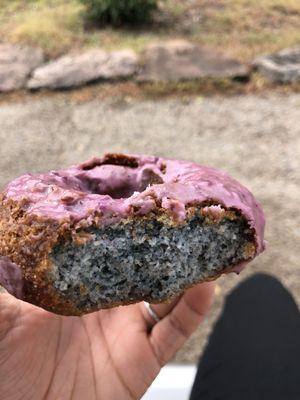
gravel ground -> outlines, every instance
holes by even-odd
[[[222,308],[225,296],[233,287],[253,273],[263,271],[278,277],[300,305],[300,279],[299,260],[300,216],[299,212],[300,186],[299,162],[300,158],[300,95],[294,94],[289,96],[272,95],[265,97],[248,96],[228,98],[195,98],[182,100],[176,99],[141,102],[128,98],[121,100],[94,101],[82,104],[54,98],[37,101],[29,100],[21,104],[0,105],[0,136],[1,144],[0,171],[0,185],[4,184],[11,179],[25,172],[37,172],[62,167],[108,151],[123,151],[152,154],[192,160],[224,169],[251,189],[263,205],[267,216],[266,238],[268,242],[268,249],[239,276],[231,274],[218,280],[216,301],[210,316],[194,335],[177,357],[181,361],[195,361],[201,351],[211,329]]]

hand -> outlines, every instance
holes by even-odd
[[[188,290],[183,296],[169,304],[154,305],[153,309],[162,319],[157,323],[153,322],[143,303],[101,311],[81,317],[63,317],[52,314],[34,306],[18,300],[6,293],[0,294],[0,399],[11,400],[125,400],[140,399],[165,363],[171,359],[192,333],[207,313],[212,301],[214,289],[214,283],[205,283]]]

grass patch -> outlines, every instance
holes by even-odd
[[[142,90],[145,95],[151,98],[162,97],[173,95],[179,96],[183,97],[193,95],[201,95],[224,94],[228,95],[233,94],[239,94],[245,91],[245,85],[239,82],[228,79],[209,79],[200,79],[192,81],[176,82],[144,83],[146,84],[141,85]]]
[[[195,0],[191,2],[184,2],[180,0],[163,0],[161,4],[156,23],[143,29],[114,29],[105,27],[98,29],[86,29],[84,25],[84,6],[77,0],[0,0],[0,32],[2,41],[19,42],[42,47],[49,57],[55,57],[67,51],[96,46],[111,50],[129,47],[139,52],[150,42],[154,40],[174,38],[185,38],[204,45],[213,46],[243,61],[248,62],[258,55],[275,51],[300,44],[300,0]]]
[[[6,8],[2,9],[0,16],[0,33],[2,37],[11,42],[19,42],[42,47],[48,55],[54,57],[74,47],[82,46],[84,39],[84,29],[82,17],[83,7],[74,0],[62,1],[64,0],[52,0],[48,1],[44,0],[32,1],[28,1],[26,4],[22,1],[13,1],[9,2]]]
[[[195,30],[193,34],[194,39],[202,43],[208,43],[221,49],[225,49],[230,54],[244,61],[249,61],[259,54],[267,53],[277,51],[283,48],[298,45],[300,44],[300,2],[296,0],[223,0],[218,2],[222,7],[215,9],[207,8],[204,12],[205,15],[202,26]]]
[[[144,49],[147,44],[158,38],[156,34],[150,31],[148,32],[141,32],[138,34],[129,30],[116,30],[107,28],[102,30],[98,31],[97,30],[91,31],[85,34],[84,42],[86,47],[95,47],[99,46],[103,47],[107,50],[118,50],[124,48],[130,48],[139,53]],[[122,36],[120,39],[120,35]]]

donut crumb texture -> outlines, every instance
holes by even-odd
[[[73,303],[75,307],[83,313],[102,308],[107,308],[113,305],[132,303],[141,300],[160,302],[173,297],[196,283],[213,279],[222,273],[225,268],[254,257],[255,249],[252,231],[242,217],[235,216],[234,212],[229,212],[221,219],[214,222],[199,212],[195,212],[191,218],[182,225],[173,226],[160,219],[144,218],[124,221],[112,226],[104,227],[94,227],[88,230],[92,239],[79,246],[74,243],[62,244],[55,246],[50,256],[53,266],[50,278],[56,291]]]

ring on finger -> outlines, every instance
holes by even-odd
[[[162,319],[157,315],[157,314],[152,308],[150,304],[148,302],[144,301],[143,304],[144,302],[145,309],[146,309],[149,316],[157,323]]]

